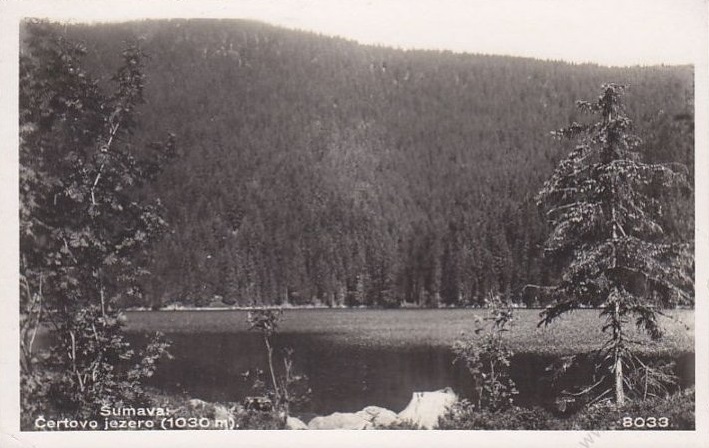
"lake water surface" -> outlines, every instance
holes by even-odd
[[[450,386],[461,395],[471,397],[472,384],[463,366],[454,363],[450,346],[464,331],[472,331],[474,316],[485,316],[485,310],[288,310],[275,338],[277,361],[284,346],[293,347],[295,371],[308,376],[312,394],[308,412],[322,414],[338,411],[357,411],[368,405],[377,405],[399,412],[408,404],[413,391],[428,391]],[[251,383],[243,378],[243,373],[254,368],[266,369],[267,363],[263,340],[259,335],[248,331],[245,311],[142,311],[127,313],[129,330],[135,342],[142,341],[145,334],[158,330],[164,332],[172,342],[171,352],[174,359],[163,361],[152,381],[153,385],[167,392],[180,393],[210,401],[241,401],[245,396],[252,395]],[[567,334],[563,322],[557,330],[536,328],[538,311],[523,310],[516,313],[520,319],[511,333],[510,344],[517,353],[512,362],[512,375],[520,392],[516,402],[521,405],[549,405],[554,399],[546,368],[559,351],[574,351],[592,346],[602,339],[602,335],[593,333],[595,313],[590,310],[578,320],[589,323],[579,331],[576,325],[567,324],[581,335]],[[672,352],[655,347],[661,358],[671,356],[678,361],[677,370],[684,385],[693,384],[693,332],[682,329],[671,333],[666,343]],[[566,347],[552,349],[555,341],[563,341]]]

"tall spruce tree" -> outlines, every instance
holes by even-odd
[[[642,141],[631,132],[633,122],[626,116],[621,99],[626,86],[604,83],[601,95],[594,102],[578,101],[576,105],[584,113],[598,117],[598,121],[588,124],[574,124],[553,134],[557,137],[577,140],[577,145],[559,165],[536,197],[537,205],[542,209],[552,230],[545,244],[545,255],[562,265],[559,281],[552,289],[554,300],[552,306],[543,312],[541,324],[550,324],[561,315],[581,307],[595,307],[606,320],[601,330],[608,335],[606,343],[597,350],[602,379],[594,385],[596,396],[614,394],[616,404],[622,405],[629,387],[628,372],[639,360],[633,353],[633,344],[638,343],[627,336],[628,326],[632,319],[655,340],[663,335],[657,317],[665,309],[694,303],[693,268],[693,242],[677,242],[668,236],[658,222],[662,214],[661,191],[674,188],[690,189],[684,167],[676,165],[642,163],[638,150]]]

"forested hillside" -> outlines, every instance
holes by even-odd
[[[644,141],[642,149],[646,162],[673,161],[683,163],[693,172],[693,68],[687,67],[610,68],[517,58],[381,48],[244,21],[186,21],[182,20],[94,26],[85,25],[57,26],[58,31],[86,43],[91,71],[104,79],[115,70],[124,40],[137,36],[148,54],[146,97],[135,138],[137,142],[161,141],[167,128],[175,134],[179,156],[147,194],[161,198],[171,230],[154,249],[145,286],[149,304],[126,304],[161,306],[173,302],[202,306],[221,300],[228,304],[308,304],[394,306],[409,303],[421,306],[476,305],[494,292],[516,301],[533,301],[521,293],[524,284],[547,284],[554,279],[554,265],[543,262],[541,247],[547,231],[532,198],[569,147],[550,138],[550,132],[580,120],[574,101],[595,98],[602,82],[628,83],[628,111]],[[664,198],[666,226],[675,238],[693,238],[693,197]]]

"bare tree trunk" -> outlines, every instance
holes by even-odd
[[[21,278],[29,304],[26,308],[26,315],[23,315],[20,322],[20,347],[22,356],[21,359],[21,368],[23,372],[31,372],[32,368],[33,346],[42,318],[43,305],[42,300],[42,277],[40,274],[39,279],[39,288],[37,293],[32,293],[28,280],[23,275]]]
[[[625,404],[625,400],[623,374],[623,369],[622,360],[620,356],[616,355],[615,366],[615,397],[617,406],[622,406]]]
[[[282,389],[283,397],[284,423],[287,423],[287,418],[288,420],[290,409],[289,411],[290,397],[288,391],[288,385],[291,380],[292,370],[292,360],[289,355],[283,357],[285,376],[283,387]]]
[[[81,374],[78,370],[76,362],[77,351],[75,335],[73,331],[70,331],[71,345],[71,351],[70,355],[72,363],[72,369],[78,381],[79,385],[81,391],[84,391],[84,382]]]
[[[276,378],[273,363],[273,349],[267,336],[264,336],[264,340],[267,348],[267,354],[270,374],[272,381],[275,395],[277,404],[279,404],[280,400],[280,396],[279,389]]]
[[[103,285],[102,287],[101,285],[100,292],[101,308],[102,316],[105,320],[106,317],[105,302],[105,297]]]
[[[624,383],[622,357],[621,349],[622,339],[621,324],[622,326],[621,318],[619,312],[619,305],[617,301],[614,305],[613,319],[616,321],[617,326],[614,330],[613,334],[614,344],[614,363],[615,393],[615,401],[618,406],[622,406],[625,404]]]

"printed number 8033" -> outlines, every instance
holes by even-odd
[[[668,417],[633,417],[627,416],[622,418],[622,428],[645,428],[649,429],[660,428],[668,428],[670,423]]]

